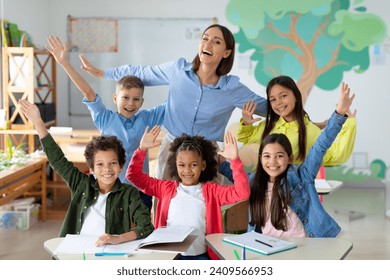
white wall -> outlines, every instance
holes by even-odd
[[[237,27],[230,25],[225,19],[224,14],[227,0],[199,0],[195,1],[183,0],[146,0],[142,1],[136,0],[50,0],[5,0],[4,11],[4,17],[18,24],[20,28],[27,30],[37,45],[44,45],[48,34],[54,34],[66,39],[66,18],[68,14],[75,17],[96,16],[111,17],[186,17],[190,18],[203,17],[217,17],[219,23],[228,26],[233,32],[237,32]],[[390,149],[387,144],[390,136],[390,125],[387,121],[390,104],[390,81],[389,76],[390,61],[386,61],[386,65],[378,65],[372,64],[367,72],[359,75],[352,72],[346,73],[344,79],[357,95],[354,106],[358,109],[357,121],[358,127],[355,152],[365,152],[369,154],[369,162],[378,158],[383,160],[390,166]],[[323,91],[314,87],[305,108],[315,122],[328,118],[337,101],[338,91]],[[65,73],[59,68],[57,77],[58,93],[58,119],[59,125],[69,125],[70,121],[68,114],[67,81]],[[390,17],[387,12],[390,8],[390,3],[379,0],[367,0],[363,3],[369,11],[378,15],[385,20],[390,29]],[[249,70],[239,70],[236,63],[232,73],[240,76],[243,82],[255,91],[264,96],[264,87],[258,84]],[[89,118],[81,118],[76,122],[72,121],[72,125],[77,126],[91,127],[91,122]],[[236,110],[230,123],[238,121],[241,111]],[[386,43],[387,51],[385,59],[389,60],[390,41],[389,36]],[[101,67],[107,67],[115,65],[101,65]]]

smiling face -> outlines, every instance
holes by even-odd
[[[221,31],[218,27],[212,27],[205,31],[199,44],[198,53],[201,63],[215,65],[213,66],[218,66],[222,58],[228,58],[232,51],[227,49],[226,46],[223,35]]]
[[[199,183],[199,179],[201,172],[205,169],[206,165],[206,161],[201,159],[203,158],[195,151],[187,150],[182,150],[184,151],[179,151],[176,157],[176,162],[177,172],[181,180],[181,183],[186,186],[196,185]]]
[[[112,150],[102,151],[104,150],[100,150],[96,152],[94,157],[93,170],[91,168],[91,173],[95,175],[99,185],[99,187],[102,193],[106,193],[112,190],[115,182],[119,175],[122,170],[119,163],[118,159],[118,155]]]
[[[292,157],[289,157],[285,149],[278,143],[272,143],[265,145],[260,156],[261,165],[266,173],[270,176],[269,181],[273,183],[275,182],[275,178],[284,172],[292,161]]]
[[[117,109],[118,113],[124,117],[129,118],[133,116],[138,112],[141,107],[143,103],[143,89],[139,88],[132,88],[128,89],[125,89],[117,91],[113,96],[114,103],[117,105]]]
[[[295,110],[296,100],[295,96],[292,90],[288,88],[282,86],[278,84],[272,86],[269,92],[268,97],[272,110],[278,115],[283,118],[288,122],[294,121],[296,118],[294,111]]]

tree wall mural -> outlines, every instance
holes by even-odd
[[[350,1],[346,0],[312,0],[308,1],[298,0],[229,0],[225,12],[228,21],[233,24],[239,26],[239,32],[235,34],[239,52],[243,53],[254,49],[251,60],[257,62],[254,74],[257,81],[265,86],[271,78],[281,74],[290,76],[295,79],[302,93],[304,103],[309,96],[314,85],[323,90],[335,90],[343,80],[343,72],[352,71],[359,74],[364,73],[370,66],[369,48],[373,45],[382,43],[386,37],[387,31],[385,22],[378,16],[367,11],[363,4],[363,0]]]

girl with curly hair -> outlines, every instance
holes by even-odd
[[[249,188],[248,177],[238,156],[238,149],[236,139],[228,132],[224,137],[224,150],[218,152],[214,144],[201,136],[191,136],[184,134],[173,141],[170,147],[170,155],[166,163],[171,175],[174,180],[164,180],[153,178],[142,172],[142,164],[148,150],[160,144],[156,140],[160,130],[160,126],[155,126],[150,131],[146,129],[139,148],[135,151],[126,175],[128,180],[134,183],[146,194],[154,196],[158,199],[156,210],[155,223],[156,228],[163,226],[188,226],[194,228],[193,234],[198,236],[187,252],[179,256],[178,259],[217,259],[217,257],[211,250],[207,250],[205,239],[206,234],[223,233],[221,206],[238,202],[247,199],[249,195]],[[211,181],[217,176],[217,153],[231,161],[235,184],[230,186],[222,186]]]

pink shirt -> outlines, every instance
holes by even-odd
[[[271,236],[279,237],[283,236],[288,237],[306,237],[306,233],[304,227],[302,223],[294,211],[288,206],[287,213],[287,231],[279,230],[275,229],[271,222],[270,216],[268,213],[268,218],[265,225],[262,229],[263,234]],[[267,212],[270,213],[270,208],[271,198],[273,183],[268,182],[267,193]]]

